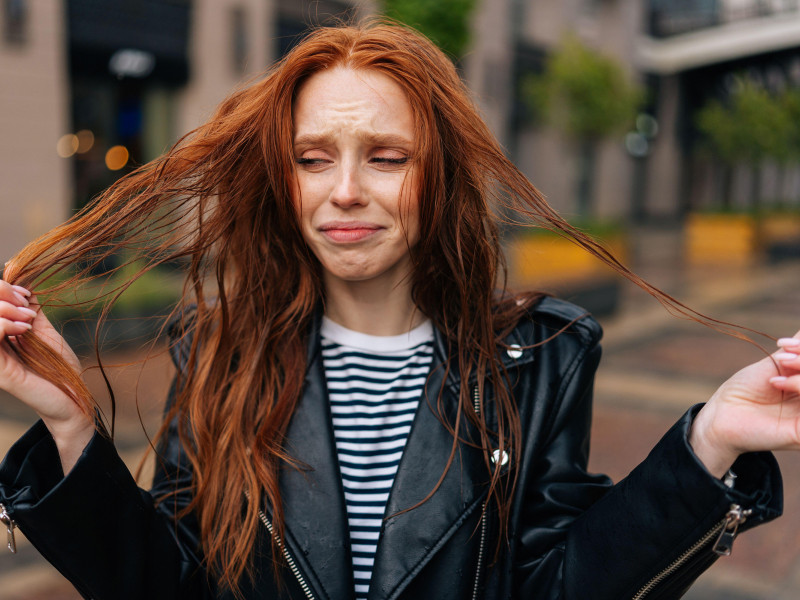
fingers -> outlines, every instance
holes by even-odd
[[[796,337],[790,338],[782,338],[778,340],[779,351],[772,355],[773,359],[782,367],[782,370],[791,370],[800,372],[800,338]]]
[[[800,372],[800,354],[793,352],[784,350],[773,354],[773,357],[782,368],[782,373],[788,370]]]
[[[13,321],[4,318],[0,318],[0,340],[9,336],[20,336],[29,331],[33,327],[29,322]]]
[[[794,337],[788,338],[780,338],[777,343],[780,349],[773,355],[773,359],[778,363],[781,368],[781,374],[777,376],[770,378],[770,384],[777,389],[784,391],[800,393],[800,331]]]
[[[5,281],[0,280],[0,300],[19,306],[29,307],[29,299],[32,295],[30,291],[20,286],[12,285]]]
[[[792,392],[800,395],[800,375],[794,375],[792,376],[777,376],[770,378],[769,383],[776,389],[786,392]]]
[[[5,281],[0,280],[0,339],[12,338],[22,335],[31,329],[33,320],[37,316],[37,312],[30,308],[30,302],[31,292],[24,288],[12,285]]]
[[[19,322],[29,323],[37,316],[37,312],[29,307],[21,306],[17,306],[6,301],[0,300],[0,318],[4,318],[12,321]]]
[[[785,338],[781,338],[777,341],[777,345],[783,350],[790,351],[794,350],[800,353],[800,332],[794,336],[796,337]]]

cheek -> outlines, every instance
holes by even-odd
[[[318,208],[325,203],[327,195],[326,183],[318,178],[305,178],[302,174],[293,181],[291,189],[292,200],[296,213],[301,221],[310,221]]]

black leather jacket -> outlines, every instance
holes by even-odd
[[[438,491],[419,508],[387,519],[379,541],[369,599],[429,599],[509,598],[577,600],[676,599],[717,556],[711,549],[732,504],[751,512],[741,530],[781,514],[781,479],[771,454],[745,454],[734,467],[739,477],[733,490],[709,475],[693,454],[686,439],[696,407],[687,413],[628,477],[614,487],[606,477],[587,474],[592,381],[600,356],[600,327],[589,317],[581,318],[560,335],[535,349],[514,350],[542,341],[582,314],[576,306],[545,298],[513,332],[501,357],[511,374],[524,432],[522,456],[511,456],[520,473],[510,518],[509,540],[493,565],[497,529],[490,505],[485,523],[481,519],[488,473],[479,450],[462,446]],[[34,545],[87,597],[100,600],[222,597],[206,579],[197,546],[198,530],[192,516],[174,523],[175,504],[167,501],[154,508],[153,499],[188,484],[192,477],[173,431],[162,446],[152,491],[139,490],[109,441],[96,434],[69,476],[63,478],[53,440],[40,422],[11,449],[0,468],[0,501]],[[317,335],[313,333],[305,391],[288,430],[289,453],[314,469],[308,473],[286,468],[280,482],[285,511],[285,549],[289,557],[283,597],[273,580],[267,523],[257,541],[255,581],[242,586],[245,599],[350,599],[354,597],[347,522]],[[453,439],[423,398],[418,410],[387,506],[389,516],[416,504],[433,488],[443,471]],[[452,409],[460,385],[471,385],[452,371],[445,382],[435,367],[426,392],[433,400],[444,385],[445,407]],[[447,343],[437,334],[433,367],[447,355]],[[177,495],[178,508],[189,500],[186,493]]]

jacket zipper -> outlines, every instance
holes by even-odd
[[[738,528],[752,513],[752,509],[744,510],[739,504],[732,504],[726,516],[673,562],[654,577],[634,595],[633,600],[641,600],[654,590],[657,585],[661,583],[686,563],[704,547],[716,536],[717,540],[712,548],[715,553],[724,556],[730,555],[734,538],[738,532]]]
[[[487,527],[487,502],[482,503],[481,528],[478,556],[472,599],[477,600],[479,591],[480,578],[484,554],[484,550]],[[478,416],[480,413],[480,394],[478,384],[473,389],[473,408]]]
[[[0,504],[0,521],[7,527],[7,546],[11,553],[17,553],[14,529],[16,526],[15,522],[6,511],[6,507],[2,504]]]
[[[263,511],[259,508],[259,518],[280,547],[286,561],[308,600],[314,600],[314,596],[309,586],[302,575],[293,558],[288,551],[286,546],[281,539],[279,535],[275,532],[271,522]]]
[[[0,502],[0,522],[6,526],[7,530],[7,546],[11,553],[17,553],[17,549],[15,537],[15,530],[17,526],[16,522],[12,519],[4,505]],[[63,571],[65,577],[73,581],[73,584],[82,597],[90,598],[90,593],[83,584],[74,582],[77,578],[66,571]],[[33,545],[45,559],[51,562],[55,562],[55,560],[50,558],[47,552],[41,549],[35,540],[30,540]]]

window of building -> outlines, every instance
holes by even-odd
[[[29,10],[27,0],[3,0],[4,39],[8,44],[17,45],[22,45],[27,41],[28,35],[28,20]]]
[[[246,73],[249,51],[249,39],[247,30],[246,13],[244,7],[233,7],[230,12],[231,52],[233,68],[235,73],[242,74]]]
[[[581,5],[581,13],[585,16],[592,17],[596,17],[601,8],[602,8],[603,0],[582,0]]]
[[[358,15],[357,8],[353,2],[348,3],[343,0],[316,0],[312,3],[293,0],[277,0],[277,17],[275,41],[276,45],[275,51],[278,57],[284,56],[303,36],[311,27],[318,25],[335,24],[339,22],[349,22],[351,18]]]

